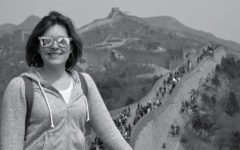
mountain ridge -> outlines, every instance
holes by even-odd
[[[23,22],[18,25],[18,29],[19,28],[25,31],[29,31],[33,30],[33,29],[40,20],[41,18],[35,15],[30,15],[30,16],[26,18]]]
[[[194,29],[183,24],[176,19],[170,16],[157,16],[153,17],[150,17],[144,18],[145,21],[152,25],[156,27],[162,28],[166,28],[172,30],[180,32],[182,32],[190,34],[197,36],[201,38],[205,38],[209,40],[211,40],[218,43],[223,43],[223,45],[226,45],[229,49],[229,47],[235,50],[240,50],[240,44],[237,42],[231,40],[227,40],[217,37],[213,34],[209,32],[202,31],[200,30]],[[175,24],[170,23],[170,22],[174,22]]]
[[[175,31],[167,28],[160,28],[153,25],[149,23],[143,19],[139,17],[134,16],[130,16],[126,14],[121,13],[118,9],[112,9],[109,16],[112,14],[116,14],[112,17],[108,17],[94,21],[77,30],[77,33],[82,37],[83,41],[87,46],[93,48],[96,44],[98,45],[106,41],[107,37],[111,36],[113,37],[117,37],[123,40],[129,39],[124,46],[126,46],[131,49],[135,49],[147,51],[148,50],[155,50],[159,47],[162,47],[166,49],[183,49],[196,48],[198,49],[204,45],[211,43],[205,40],[198,40],[198,41],[193,38],[191,39],[188,37],[183,36]],[[114,42],[106,44],[114,45]],[[138,39],[133,42],[131,39]]]
[[[4,35],[5,34],[13,34],[15,30],[22,30],[26,32],[31,32],[35,26],[40,20],[41,18],[35,15],[30,15],[19,24],[18,25],[10,23],[7,23],[0,25],[0,37]]]
[[[16,30],[17,25],[15,25],[10,23],[7,23],[0,25],[0,36],[6,33],[12,34],[14,30]]]
[[[238,51],[240,50],[240,44],[234,41],[229,40],[225,40],[221,38],[216,37],[215,35],[211,33],[198,30],[188,27],[183,24],[176,19],[172,17],[168,16],[156,16],[152,17],[142,18],[135,16],[131,16],[123,12],[118,8],[112,8],[111,12],[106,17],[101,19],[97,19],[79,28],[77,28],[77,33],[80,35],[84,34],[85,32],[93,30],[97,28],[102,28],[100,27],[105,26],[112,27],[114,23],[116,24],[117,22],[123,18],[128,18],[129,20],[133,20],[145,26],[149,25],[153,26],[150,28],[157,28],[163,30],[167,30],[163,32],[167,32],[172,36],[176,36],[184,38],[184,37],[189,38],[195,41],[199,41],[203,43],[209,43],[213,42],[218,43],[229,48],[233,50]],[[33,15],[28,16],[23,22],[17,25],[12,24],[8,23],[0,25],[0,37],[5,34],[13,34],[15,30],[19,30],[19,29],[27,32],[31,32],[34,26],[38,23],[41,18],[37,16]]]

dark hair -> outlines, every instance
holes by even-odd
[[[43,35],[46,31],[48,29],[53,26],[57,24],[61,25],[66,28],[67,33],[70,38],[72,39],[71,41],[72,53],[70,54],[65,66],[66,69],[70,69],[74,67],[77,62],[79,57],[82,57],[82,42],[80,38],[77,34],[70,18],[67,17],[58,12],[54,11],[53,11],[48,14],[48,16],[43,17],[33,30],[27,42],[26,47],[26,61],[29,67],[35,67],[39,68],[43,66],[43,61],[38,51],[39,46],[40,42],[39,43],[38,37]]]

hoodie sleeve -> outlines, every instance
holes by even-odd
[[[13,79],[12,79],[8,85],[4,93],[1,104],[0,133],[0,149],[3,150],[23,150],[24,144],[25,123],[26,107],[25,94],[25,88],[23,79],[21,77],[17,77]]]
[[[88,85],[89,90],[88,91],[89,115],[90,113],[90,124],[93,129],[101,139],[108,147],[109,148],[113,150],[132,150],[132,149],[122,136],[121,134],[115,125],[107,109],[99,92],[94,81],[91,77],[91,76],[85,73],[85,77]]]

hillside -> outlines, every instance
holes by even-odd
[[[4,34],[9,33],[7,34],[12,34],[15,29],[16,31],[17,26],[13,24],[7,23],[6,24],[0,25],[0,37]]]
[[[182,62],[184,60],[185,54],[190,53],[194,51],[199,54],[200,49],[205,46],[211,44],[208,40],[204,41],[202,40],[200,41],[190,37],[183,37],[175,31],[170,30],[168,29],[155,27],[146,22],[144,19],[134,16],[130,16],[125,14],[118,9],[113,9],[106,18],[94,20],[94,21],[78,29],[78,32],[82,39],[84,44],[84,54],[87,59],[89,64],[96,64],[103,65],[103,60],[111,49],[115,49],[119,51],[123,54],[127,61],[134,63],[148,63],[163,67],[168,69],[172,69]]]
[[[157,16],[159,17],[154,17],[144,18],[145,21],[150,24],[154,26],[159,28],[163,28],[168,29],[174,31],[183,36],[189,36],[192,38],[202,41],[208,41],[221,44],[222,45],[229,49],[240,51],[240,44],[233,41],[230,41],[219,38],[210,33],[205,32],[198,30],[196,30],[186,26],[174,18],[173,18],[169,16]]]
[[[169,16],[161,16],[145,18],[142,18],[134,16],[130,16],[124,13],[118,8],[113,8],[107,17],[101,19],[97,19],[77,29],[78,34],[82,36],[84,42],[85,40],[84,46],[88,47],[89,45],[101,43],[103,41],[110,35],[123,39],[128,38],[140,38],[139,42],[135,42],[131,45],[138,45],[139,43],[145,46],[138,46],[142,49],[153,49],[158,46],[162,47],[166,49],[175,49],[194,47],[201,47],[202,45],[206,45],[210,43],[217,43],[224,46],[229,49],[239,51],[240,47],[238,43],[232,41],[228,41],[220,38],[215,37],[213,34],[198,30],[193,29],[186,26],[180,22],[176,19]],[[29,33],[41,18],[37,16],[31,15],[25,19],[22,23],[16,25],[8,23],[0,25],[0,37],[4,34],[12,34],[16,30],[22,30]],[[141,43],[149,38],[156,40],[149,42],[149,40],[142,44]],[[131,21],[126,25],[123,24],[129,21]]]
[[[168,16],[157,16],[159,17],[154,17],[144,18],[145,21],[150,24],[156,27],[160,28],[164,28],[169,29],[175,31],[181,32],[192,33],[194,35],[198,35],[199,37],[206,38],[214,38],[215,36],[213,34],[205,32],[198,30],[196,30],[186,26],[180,22],[176,19],[172,17]]]
[[[27,17],[24,21],[17,25],[12,24],[8,23],[1,25],[0,26],[0,37],[2,37],[3,35],[7,35],[11,34],[10,35],[14,33],[14,31],[19,30],[21,30],[25,32],[31,32],[35,26],[40,20],[41,18],[37,16],[33,15],[29,15],[31,16]]]
[[[41,18],[37,16],[33,15],[32,15],[28,17],[24,20],[24,21],[17,26],[17,28],[22,29],[24,31],[29,32],[33,30],[33,29],[40,20]]]
[[[202,87],[198,88],[199,95],[195,102],[194,100],[190,106],[195,106],[192,113],[188,118],[186,126],[185,126],[183,135],[184,139],[183,147],[187,150],[193,148],[196,150],[216,150],[223,149],[236,150],[240,149],[240,130],[239,126],[240,120],[240,98],[239,100],[240,94],[240,81],[238,78],[240,74],[239,70],[240,62],[239,58],[235,59],[232,57],[227,57],[222,60],[221,64],[216,66],[215,72],[212,77],[205,81]]]
[[[132,49],[140,51],[151,51],[157,49],[159,46],[168,50],[177,49],[188,49],[193,48],[197,49],[205,45],[209,44],[209,41],[198,41],[192,38],[184,37],[173,31],[165,28],[161,28],[155,27],[145,21],[144,19],[133,16],[123,15],[121,11],[117,10],[111,10],[117,12],[112,12],[109,14],[115,13],[115,16],[109,15],[107,18],[94,21],[87,25],[82,28],[78,29],[78,32],[81,36],[85,44],[86,49],[89,47],[93,48],[94,45],[102,42],[110,36],[112,37],[116,37],[120,39],[129,39],[126,43],[124,49]],[[135,40],[130,40],[131,39],[137,39]]]
[[[180,139],[177,134],[175,137],[170,134],[172,124],[181,126],[182,120],[180,111],[181,105],[185,100],[189,99],[190,94],[192,90],[198,88],[199,84],[201,80],[206,78],[210,72],[212,72],[217,64],[221,62],[221,58],[225,55],[225,51],[223,49],[219,49],[219,51],[215,53],[214,58],[208,59],[208,58],[201,62],[193,71],[182,78],[176,89],[167,99],[160,107],[154,110],[142,118],[136,126],[137,126],[133,131],[134,139],[133,143],[134,149],[139,150],[146,150],[144,149],[153,150],[158,149],[165,150],[163,149],[170,150],[177,150],[176,146],[178,145]]]
[[[150,67],[146,66],[143,66],[139,64],[129,63],[125,61],[124,61],[114,64],[113,64],[106,69],[106,71],[102,72],[92,71],[94,72],[89,72],[94,79],[108,109],[111,110],[117,109],[128,105],[136,102],[143,98],[153,85],[156,82],[157,78],[137,78],[137,76],[142,74],[151,72],[153,71]]]

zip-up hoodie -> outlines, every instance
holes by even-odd
[[[69,102],[67,105],[60,93],[52,86],[48,83],[41,80],[36,70],[19,75],[21,77],[14,77],[8,85],[6,89],[2,100],[1,107],[0,142],[0,149],[3,150],[77,150],[85,150],[85,139],[84,135],[85,131],[85,123],[88,121],[97,134],[110,149],[123,150],[131,149],[119,132],[111,118],[101,97],[93,80],[88,74],[84,73],[83,74],[87,82],[88,92],[88,100],[82,90],[78,74],[75,70],[70,72],[74,82]],[[21,76],[26,76],[32,79],[34,93],[32,110],[29,125],[25,130],[25,124],[27,108],[25,94],[25,85]]]

